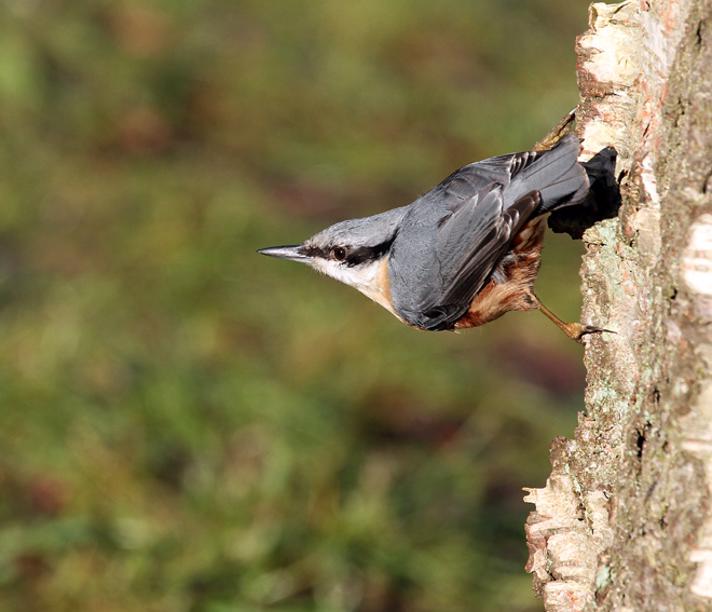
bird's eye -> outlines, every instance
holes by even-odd
[[[332,250],[332,255],[335,259],[339,261],[343,261],[346,257],[346,249],[342,247],[334,247]]]

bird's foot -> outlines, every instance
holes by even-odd
[[[552,148],[566,135],[572,131],[574,122],[576,117],[576,109],[573,109],[563,117],[551,131],[542,139],[535,144],[532,150],[537,151],[544,151]]]
[[[570,338],[580,343],[583,343],[583,338],[587,335],[606,332],[613,333],[617,333],[615,331],[590,325],[585,325],[578,322],[567,323],[560,319],[556,314],[546,307],[533,292],[530,296],[533,305],[549,319]]]
[[[597,334],[605,332],[615,334],[615,331],[590,325],[584,325],[577,322],[565,323],[560,327],[568,337],[580,343],[583,343],[583,338],[588,335],[593,334]]]

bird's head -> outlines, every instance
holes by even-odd
[[[407,206],[369,217],[342,221],[326,228],[299,244],[265,248],[257,251],[264,255],[304,263],[325,274],[357,289],[378,303],[391,310],[390,300],[387,296],[388,291],[385,265],[389,251],[397,233],[398,226],[406,211]]]

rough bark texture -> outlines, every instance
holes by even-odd
[[[618,148],[623,204],[619,218],[605,221],[585,232],[586,252],[582,268],[584,303],[583,321],[619,332],[590,337],[584,354],[588,373],[585,407],[572,440],[556,439],[551,450],[552,472],[544,489],[530,489],[525,500],[536,505],[525,526],[530,555],[527,570],[534,574],[534,584],[548,611],[579,610],[712,610],[712,374],[712,10],[712,0],[632,0],[615,5],[592,5],[589,31],[577,40],[578,71],[582,100],[578,113],[578,133],[584,140],[584,158],[609,144]]]

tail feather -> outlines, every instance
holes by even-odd
[[[540,212],[549,212],[562,205],[566,205],[584,198],[589,188],[589,180],[585,169],[577,161],[580,146],[577,138],[571,134],[561,139],[556,146],[538,155],[534,162],[525,168],[513,178],[507,189],[509,195],[515,200],[527,193],[535,190],[540,192],[542,201]]]

